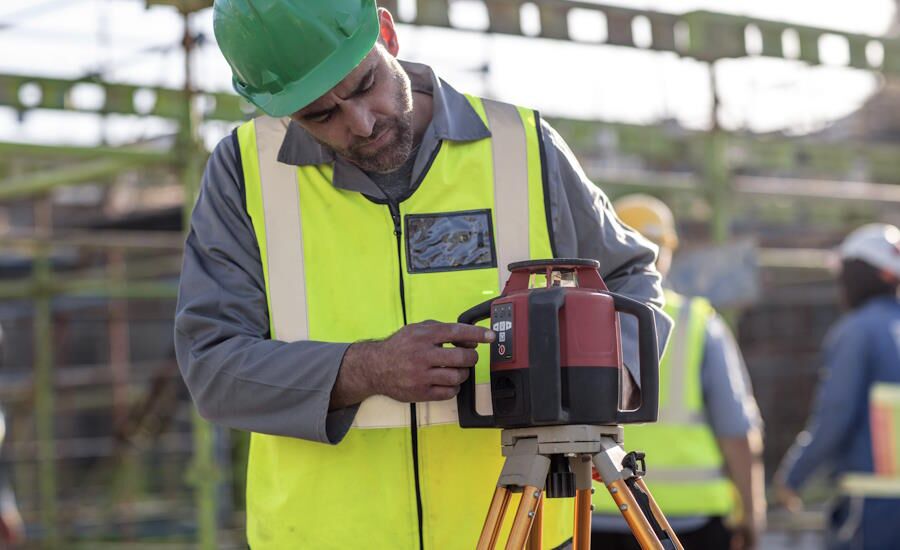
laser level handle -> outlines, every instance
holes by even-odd
[[[477,412],[476,405],[476,368],[473,367],[471,374],[460,386],[460,390],[457,396],[457,404],[459,424],[464,428],[490,428],[495,426],[493,415],[482,415]],[[478,321],[489,318],[491,314],[491,306],[496,297],[476,305],[460,314],[457,320],[460,323],[475,325]]]
[[[658,412],[659,388],[659,358],[654,313],[651,307],[636,300],[614,293],[608,293],[613,298],[616,311],[634,316],[638,322],[639,372],[639,377],[641,389],[641,404],[636,410],[619,410],[617,418],[620,423],[653,422],[657,420]]]
[[[560,333],[560,310],[565,306],[565,290],[560,287],[545,289],[539,289],[530,294],[528,308],[529,321],[528,330],[530,404],[532,417],[535,423],[553,423],[568,420],[568,412],[562,408],[562,395]]]

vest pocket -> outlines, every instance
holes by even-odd
[[[405,229],[408,272],[412,274],[461,270],[493,268],[497,266],[496,253],[492,225],[491,210],[485,209],[441,213],[415,214],[405,215]]]

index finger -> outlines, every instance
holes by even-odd
[[[477,326],[461,323],[441,323],[430,328],[434,329],[434,344],[455,343],[461,344],[463,348],[469,343],[490,343],[495,339],[495,335],[492,330]]]

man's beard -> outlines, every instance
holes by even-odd
[[[401,114],[382,120],[377,120],[373,127],[372,136],[350,146],[348,150],[339,152],[339,154],[366,172],[387,173],[397,170],[409,159],[413,148],[413,121],[412,98],[408,80],[405,74],[394,74],[398,81],[398,91],[395,97],[395,103],[397,110]],[[383,132],[393,132],[393,138],[379,149],[373,152],[365,153],[360,150],[373,140],[379,138]],[[403,70],[398,65],[397,70]]]
[[[376,122],[372,134],[376,140],[384,131],[393,132],[393,138],[379,149],[370,153],[364,153],[358,149],[365,146],[368,141],[356,145],[341,155],[366,172],[383,173],[393,172],[399,168],[409,159],[413,145],[412,116],[411,112],[407,114]]]

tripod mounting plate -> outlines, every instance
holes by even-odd
[[[623,441],[623,428],[619,425],[580,425],[573,425],[532,427],[501,430],[502,454],[509,457],[518,441],[522,439],[536,439],[538,454],[546,456],[560,454],[570,455],[575,454],[594,454],[605,451],[604,441],[608,442],[611,440],[620,445]]]
[[[617,425],[564,425],[505,429],[501,431],[502,453],[506,460],[500,476],[500,484],[509,487],[531,486],[544,489],[552,457],[561,456],[570,460],[576,475],[576,484],[579,489],[589,489],[591,485],[591,456],[606,457],[602,462],[602,471],[611,479],[621,479],[621,460],[626,455],[621,447],[623,439],[623,428]]]

